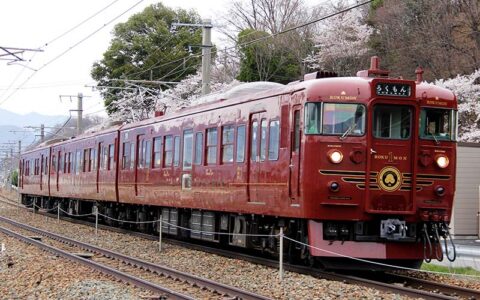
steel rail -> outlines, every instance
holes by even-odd
[[[0,231],[7,235],[11,236],[26,243],[31,244],[51,253],[65,258],[71,261],[79,263],[95,269],[105,274],[110,275],[124,282],[128,282],[138,287],[140,287],[162,295],[168,296],[169,299],[189,300],[193,300],[194,298],[171,290],[150,282],[116,270],[93,261],[86,259],[49,245],[25,236],[0,226]]]
[[[48,237],[57,241],[76,246],[84,250],[118,260],[123,262],[148,271],[157,273],[168,278],[169,277],[183,281],[191,284],[195,284],[208,289],[213,292],[217,292],[224,295],[228,295],[236,299],[255,300],[268,300],[270,298],[237,288],[193,275],[175,270],[168,267],[155,264],[132,257],[124,255],[120,253],[105,249],[85,243],[77,241],[67,237],[50,232],[28,225],[17,222],[8,218],[0,216],[0,220],[7,223],[32,232]]]
[[[464,297],[468,299],[480,299],[480,291],[472,289],[456,286],[453,289],[451,285],[445,284],[426,280],[406,275],[390,273],[388,272],[384,274],[388,276],[384,279],[386,279],[404,284],[405,286],[409,286],[417,288],[426,288],[430,290],[435,290],[447,295],[455,297]]]
[[[436,283],[425,280],[426,284],[418,284],[411,287],[400,286],[395,284],[390,284],[383,281],[336,273],[319,270],[297,265],[288,264],[284,264],[284,269],[290,271],[313,276],[313,277],[365,286],[384,291],[396,293],[407,296],[418,297],[425,299],[458,299],[458,295],[465,295],[470,292],[475,297],[468,297],[471,299],[480,299],[478,295],[479,291],[474,290],[452,285],[441,284],[443,287],[438,286],[433,288]],[[192,249],[216,254],[227,257],[246,260],[250,262],[267,266],[274,268],[278,268],[278,261],[223,249],[219,249],[203,245],[164,238],[174,244]],[[125,229],[99,224],[99,228],[115,232],[127,234],[151,240],[158,240],[155,236]],[[68,220],[78,224],[83,224],[89,226],[94,226],[91,222],[67,217],[62,217],[62,219]],[[442,292],[447,295],[417,289],[413,288],[416,287]],[[45,213],[40,213],[52,217],[56,217],[51,214]],[[11,205],[20,206],[9,201]]]

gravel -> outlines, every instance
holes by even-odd
[[[0,294],[3,299],[141,299],[150,294],[132,286],[119,283],[111,277],[102,274],[80,264],[73,264],[67,260],[45,252],[34,246],[26,244],[16,239],[0,233],[0,241],[4,246],[5,250],[0,253]]]
[[[33,214],[25,210],[12,208],[4,204],[0,204],[0,214],[7,217],[79,240],[155,263],[168,266],[175,269],[193,274],[267,296],[276,299],[407,299],[407,297],[391,294],[360,286],[314,278],[310,276],[286,271],[282,283],[279,279],[278,270],[244,261],[223,257],[208,253],[184,248],[164,242],[162,246],[162,252],[158,252],[158,243],[124,234],[116,233],[99,229],[97,237],[93,228],[88,226],[70,223],[42,216]],[[62,296],[68,298],[71,291],[75,297],[86,299],[80,293],[86,290],[102,293],[109,290],[108,283],[106,288],[98,284],[93,290],[89,284],[96,282],[92,277],[90,281],[80,281],[67,276],[71,281],[72,290]],[[126,299],[130,299],[128,293],[121,294]],[[8,280],[17,281],[14,276]]]

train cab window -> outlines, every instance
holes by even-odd
[[[261,123],[260,143],[260,161],[265,161],[266,157],[266,153],[267,143],[266,144],[267,138],[267,120],[262,118]]]
[[[376,105],[374,109],[373,124],[373,129],[374,137],[386,139],[406,139],[410,138],[412,115],[412,110],[409,106],[393,105]]]
[[[246,129],[246,125],[242,125],[237,127],[237,131],[236,150],[236,162],[244,162],[245,156],[245,145]]]
[[[454,110],[434,108],[422,108],[420,115],[420,136],[422,139],[443,140],[456,140],[456,113]]]
[[[153,141],[153,168],[157,168],[161,167],[161,160],[162,142],[162,137],[155,137]]]
[[[309,102],[311,103],[306,103],[305,110],[305,133],[308,134],[320,134],[321,132],[321,113],[322,103],[317,103]]]
[[[45,162],[44,171],[44,175],[48,175],[48,169],[49,171],[48,164],[48,157],[45,157]]]
[[[146,141],[145,142],[144,156],[145,162],[145,168],[150,168],[151,164],[151,156],[152,158],[151,149],[151,144],[152,144],[150,140]]]
[[[233,163],[233,157],[234,135],[234,126],[223,126],[222,131],[222,163]]]
[[[192,168],[193,156],[193,131],[191,130],[185,130],[184,132],[183,147],[183,169],[190,169]]]
[[[165,136],[164,149],[164,167],[171,166],[173,161],[173,138],[170,134],[170,136]]]
[[[295,152],[299,151],[300,147],[300,110],[296,110],[294,113],[294,136],[293,151]]]
[[[111,144],[107,147],[109,147],[108,156],[108,170],[110,170],[114,169],[114,159],[115,145],[113,144]]]
[[[140,136],[138,137],[137,138],[137,168],[139,169],[143,169],[145,164],[145,160],[144,162],[145,156],[145,142],[142,138],[141,140]]]
[[[58,165],[57,169],[59,173],[60,172],[64,171],[64,163],[63,159],[64,157],[60,151],[58,153]]]
[[[203,150],[203,133],[201,132],[197,132],[195,136],[195,151],[194,164],[196,165],[200,165],[202,164]]]
[[[175,136],[174,139],[174,166],[179,166],[180,162],[180,138],[179,136]]]
[[[365,132],[365,106],[358,104],[332,103],[324,103],[323,107],[322,130],[322,134],[346,136],[348,135],[353,136],[362,136]]]
[[[272,120],[274,121],[270,121],[269,128],[269,138],[268,159],[271,160],[277,160],[279,156],[279,142],[280,134],[279,130],[280,128],[279,124],[279,120]]]
[[[207,164],[215,164],[217,159],[217,143],[218,141],[217,128],[211,128],[207,129]]]

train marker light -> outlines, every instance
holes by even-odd
[[[329,152],[328,156],[331,162],[335,164],[336,164],[340,163],[343,159],[343,154],[341,152],[337,150],[332,150],[334,151]]]
[[[339,183],[338,183],[334,181],[332,182],[330,182],[329,185],[329,189],[333,192],[337,192],[339,189]]]
[[[449,163],[449,158],[443,155],[440,155],[436,157],[436,161],[437,165],[441,168],[445,168],[448,167]]]
[[[435,193],[439,196],[444,196],[446,191],[444,187],[442,186],[439,186],[435,187]]]

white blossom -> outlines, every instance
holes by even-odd
[[[469,75],[459,75],[454,78],[445,80],[441,79],[436,81],[435,85],[449,89],[457,96],[458,104],[459,126],[459,140],[466,142],[480,142],[480,69]]]

